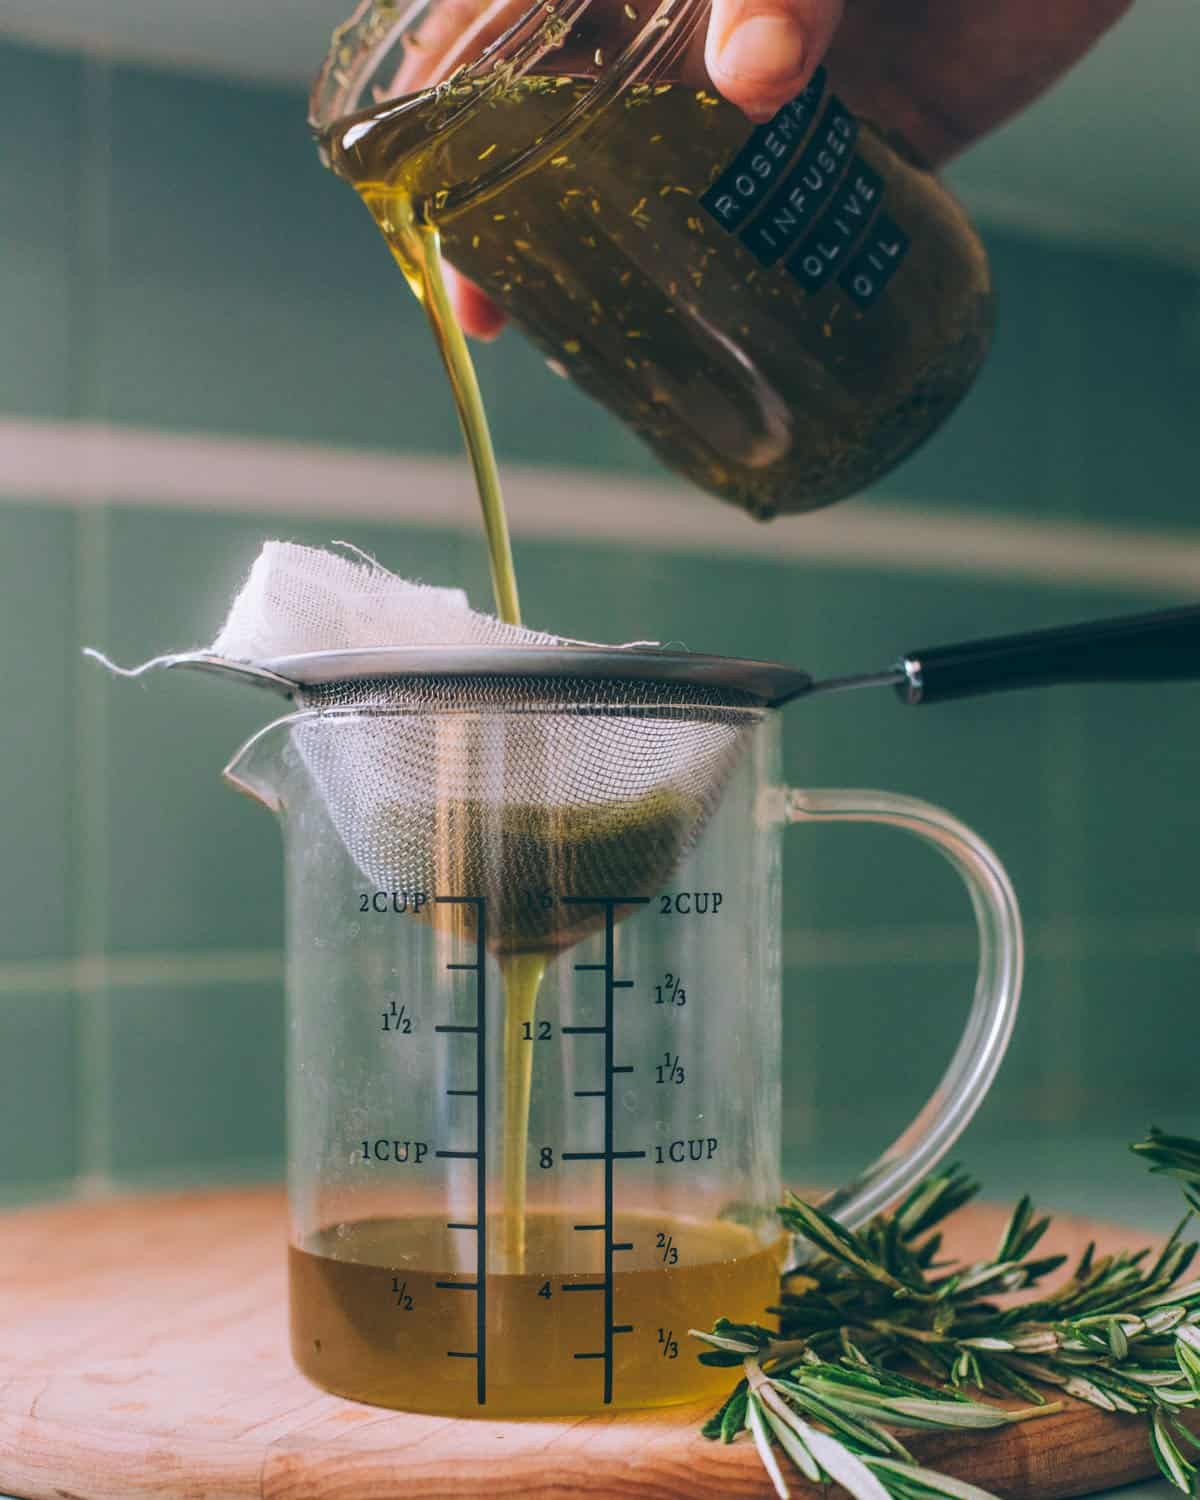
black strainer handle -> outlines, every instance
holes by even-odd
[[[1013,689],[1066,683],[1141,682],[1200,679],[1200,606],[1183,608],[907,652],[898,666],[905,676],[897,684],[898,694],[907,705],[929,704]]]

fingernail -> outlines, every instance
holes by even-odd
[[[791,79],[800,73],[805,40],[804,30],[792,17],[785,15],[757,15],[742,21],[726,38],[717,55],[717,67],[723,75],[752,83],[775,84]]]

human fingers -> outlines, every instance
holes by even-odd
[[[444,79],[458,63],[475,55],[502,33],[524,6],[524,0],[443,0],[429,12],[422,26],[409,36],[402,62],[389,91],[394,95],[412,92]],[[483,341],[497,338],[507,320],[502,310],[473,283],[444,262],[443,272],[449,298],[464,332]]]
[[[388,91],[392,96],[413,92],[441,81],[460,64],[476,57],[520,16],[526,7],[526,0],[439,0],[407,37],[403,58]]]
[[[463,330],[473,337],[487,341],[495,339],[503,329],[506,321],[505,314],[479,287],[446,264],[444,270],[448,293]]]
[[[704,58],[711,79],[722,94],[754,120],[765,120],[802,89],[829,47],[841,18],[844,0],[713,0]]]

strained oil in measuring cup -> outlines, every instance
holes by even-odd
[[[305,1249],[291,1249],[293,1352],[300,1367],[322,1386],[353,1399],[418,1411],[469,1414],[475,1407],[460,1363],[446,1353],[477,1348],[476,1299],[445,1285],[450,1279],[469,1284],[472,1271],[447,1275],[461,1253],[441,1218],[368,1219],[330,1229]],[[778,1298],[783,1243],[765,1247],[752,1231],[736,1224],[617,1213],[613,1233],[634,1246],[613,1278],[613,1305],[632,1332],[614,1339],[612,1378],[616,1406],[645,1407],[729,1394],[729,1371],[699,1365],[686,1331],[691,1326],[709,1327],[718,1316],[761,1322],[764,1308]],[[595,1408],[598,1388],[596,1363],[576,1356],[597,1347],[596,1299],[568,1288],[586,1289],[602,1271],[601,1252],[573,1228],[578,1215],[534,1213],[526,1221],[526,1272],[489,1277],[486,1346],[489,1415],[511,1417],[571,1414]]]

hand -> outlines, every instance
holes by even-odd
[[[1049,88],[1124,14],[1133,0],[913,0],[712,0],[704,61],[714,87],[755,121],[766,119],[803,87],[822,60],[827,60],[840,95],[855,112],[901,134],[933,166],[938,166],[1015,114]],[[504,325],[504,313],[471,283],[447,268],[452,298],[464,330],[480,338],[494,338]],[[476,10],[475,0],[450,0]]]

